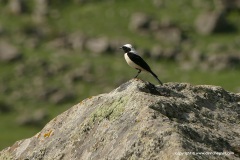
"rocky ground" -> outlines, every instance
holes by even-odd
[[[152,159],[209,159],[214,160],[239,159],[240,157],[240,95],[228,92],[221,87],[205,85],[193,86],[186,83],[166,83],[162,86],[156,86],[150,83],[142,81],[138,79],[132,79],[110,92],[86,99],[50,121],[41,131],[34,136],[25,140],[21,140],[0,152],[0,159],[87,159]]]

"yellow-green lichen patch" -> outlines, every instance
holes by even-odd
[[[123,112],[125,108],[125,104],[127,103],[128,99],[124,97],[119,99],[118,100],[114,99],[110,102],[105,104],[105,105],[100,106],[91,114],[89,122],[92,123],[96,122],[97,121],[102,121],[103,119],[107,119],[111,121],[114,120],[120,116]]]
[[[94,126],[95,124],[99,123],[105,119],[111,121],[113,121],[117,119],[121,116],[125,109],[125,107],[128,102],[129,98],[127,97],[122,97],[120,98],[116,98],[108,99],[107,98],[105,102],[98,105],[95,109],[82,124],[81,127],[81,134],[86,134],[90,132]],[[73,134],[73,139],[78,139],[80,135],[74,135]],[[82,137],[83,135],[81,135]]]

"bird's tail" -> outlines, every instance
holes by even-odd
[[[156,74],[151,71],[152,72],[150,72],[153,76],[159,83],[159,84],[163,85],[163,84],[158,78]]]

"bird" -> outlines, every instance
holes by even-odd
[[[145,71],[151,74],[159,83],[159,84],[163,85],[163,83],[158,79],[157,75],[153,72],[149,66],[143,59],[140,55],[138,55],[137,51],[133,48],[131,44],[126,44],[119,48],[122,49],[124,52],[124,57],[126,61],[129,66],[138,70],[137,75],[133,78],[137,78],[138,76],[141,72],[141,71]]]

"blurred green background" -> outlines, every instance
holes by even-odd
[[[240,60],[240,0],[233,1],[223,0],[140,0],[136,1],[122,0],[22,0],[15,1],[0,0],[0,150],[11,145],[17,140],[33,136],[51,119],[87,97],[110,91],[132,78],[136,75],[137,71],[127,66],[122,53],[118,48],[124,44],[131,43],[146,60],[154,71],[164,83],[169,82],[177,82],[190,83],[194,85],[218,85],[231,92],[239,92],[240,88],[239,78]],[[143,72],[138,78],[157,84],[157,80]]]

